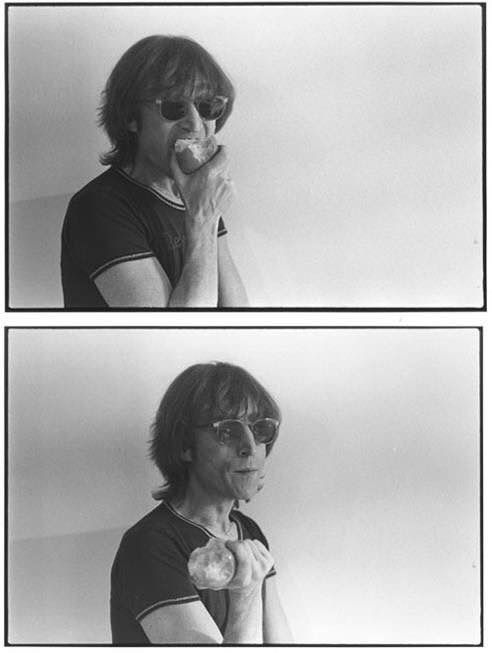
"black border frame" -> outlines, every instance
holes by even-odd
[[[8,538],[8,464],[9,362],[9,331],[70,330],[124,330],[128,331],[141,330],[147,331],[212,330],[300,330],[407,330],[445,330],[478,331],[479,340],[478,355],[479,427],[479,502],[480,580],[479,586],[480,602],[480,642],[476,644],[465,643],[461,644],[344,644],[243,644],[221,644],[226,647],[262,647],[317,648],[321,647],[332,648],[391,648],[452,647],[456,648],[467,647],[484,647],[484,582],[483,570],[484,564],[483,541],[484,537],[483,526],[483,357],[483,326],[330,326],[267,326],[261,325],[249,326],[112,326],[100,325],[102,326],[12,326],[4,327],[4,405],[5,445],[4,479],[5,485],[4,526],[4,572],[5,576],[4,597],[4,646],[35,646],[58,647],[62,646],[79,647],[106,647],[110,646],[140,647],[133,644],[116,645],[108,643],[100,644],[62,644],[58,643],[48,644],[13,644],[8,641],[8,560],[9,543]],[[217,645],[203,644],[173,644],[172,647],[208,647]],[[162,646],[157,643],[149,646]]]
[[[37,3],[33,2],[6,2],[4,15],[5,33],[4,55],[5,59],[5,130],[4,134],[5,148],[5,307],[6,313],[37,312],[79,312],[84,313],[101,312],[100,308],[22,307],[13,309],[10,305],[10,241],[9,224],[10,220],[9,189],[10,176],[9,155],[9,49],[8,45],[9,33],[8,20],[10,7],[53,7],[118,6],[124,7],[139,6],[218,6],[223,7],[246,6],[281,6],[286,8],[292,6],[458,6],[481,7],[482,93],[482,274],[482,306],[432,307],[336,307],[286,307],[278,306],[274,307],[186,308],[104,308],[102,312],[116,312],[120,313],[133,312],[194,312],[198,313],[235,312],[331,312],[335,313],[394,312],[476,312],[487,310],[487,245],[486,136],[486,2],[351,2],[330,2],[322,1],[300,2],[296,0],[292,2],[273,1],[269,2],[188,2],[114,2],[80,2],[76,3],[60,2]]]

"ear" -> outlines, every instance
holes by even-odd
[[[190,448],[187,449],[182,451],[181,454],[181,460],[185,461],[186,462],[190,462],[192,461],[192,457],[191,450]]]

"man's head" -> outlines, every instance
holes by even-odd
[[[187,124],[179,125],[179,120],[168,120],[165,116],[175,117],[161,101],[174,100],[184,98],[190,100],[226,98],[225,107],[221,116],[216,120],[205,120],[204,135],[219,131],[228,119],[234,104],[234,90],[231,82],[210,54],[196,42],[186,37],[155,35],[140,40],[125,52],[112,71],[103,93],[103,100],[99,112],[99,121],[111,141],[112,149],[100,159],[103,164],[123,167],[133,165],[137,153],[142,127],[146,126],[146,118],[155,116],[155,125],[161,125],[166,133],[176,124],[176,135],[186,136],[187,131],[196,129],[196,125]]]
[[[189,367],[172,382],[161,401],[152,430],[150,451],[151,457],[165,478],[166,483],[162,490],[153,496],[157,498],[178,499],[185,495],[191,477],[207,485],[211,492],[231,493],[231,499],[249,499],[259,489],[264,461],[272,449],[278,430],[280,411],[275,401],[263,386],[243,368],[226,363],[199,364]],[[224,420],[239,420],[240,422],[228,422]]]

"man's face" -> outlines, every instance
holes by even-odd
[[[254,420],[252,417],[243,417],[244,425],[241,431],[241,436],[230,443],[226,444],[221,443],[214,429],[197,429],[190,465],[190,481],[196,483],[206,495],[215,500],[249,500],[261,489],[263,482],[266,453],[266,444],[256,444],[252,431],[246,423]]]
[[[204,138],[215,133],[216,122],[204,120],[200,115],[194,103],[195,101],[211,96],[204,84],[196,83],[190,88],[183,91],[169,91],[165,93],[165,99],[174,101],[186,99],[186,113],[181,119],[174,121],[168,120],[162,117],[159,105],[152,103],[141,105],[140,120],[137,132],[138,141],[136,163],[143,166],[157,174],[163,174],[171,178],[170,161],[175,141],[180,138]]]

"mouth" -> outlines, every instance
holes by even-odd
[[[206,139],[206,135],[201,133],[193,132],[188,132],[186,133],[181,133],[177,135],[172,139],[171,144],[174,149],[176,141],[201,141]]]
[[[249,474],[256,473],[258,470],[255,468],[249,468],[251,469],[247,469],[235,470],[235,473],[244,474]]]

